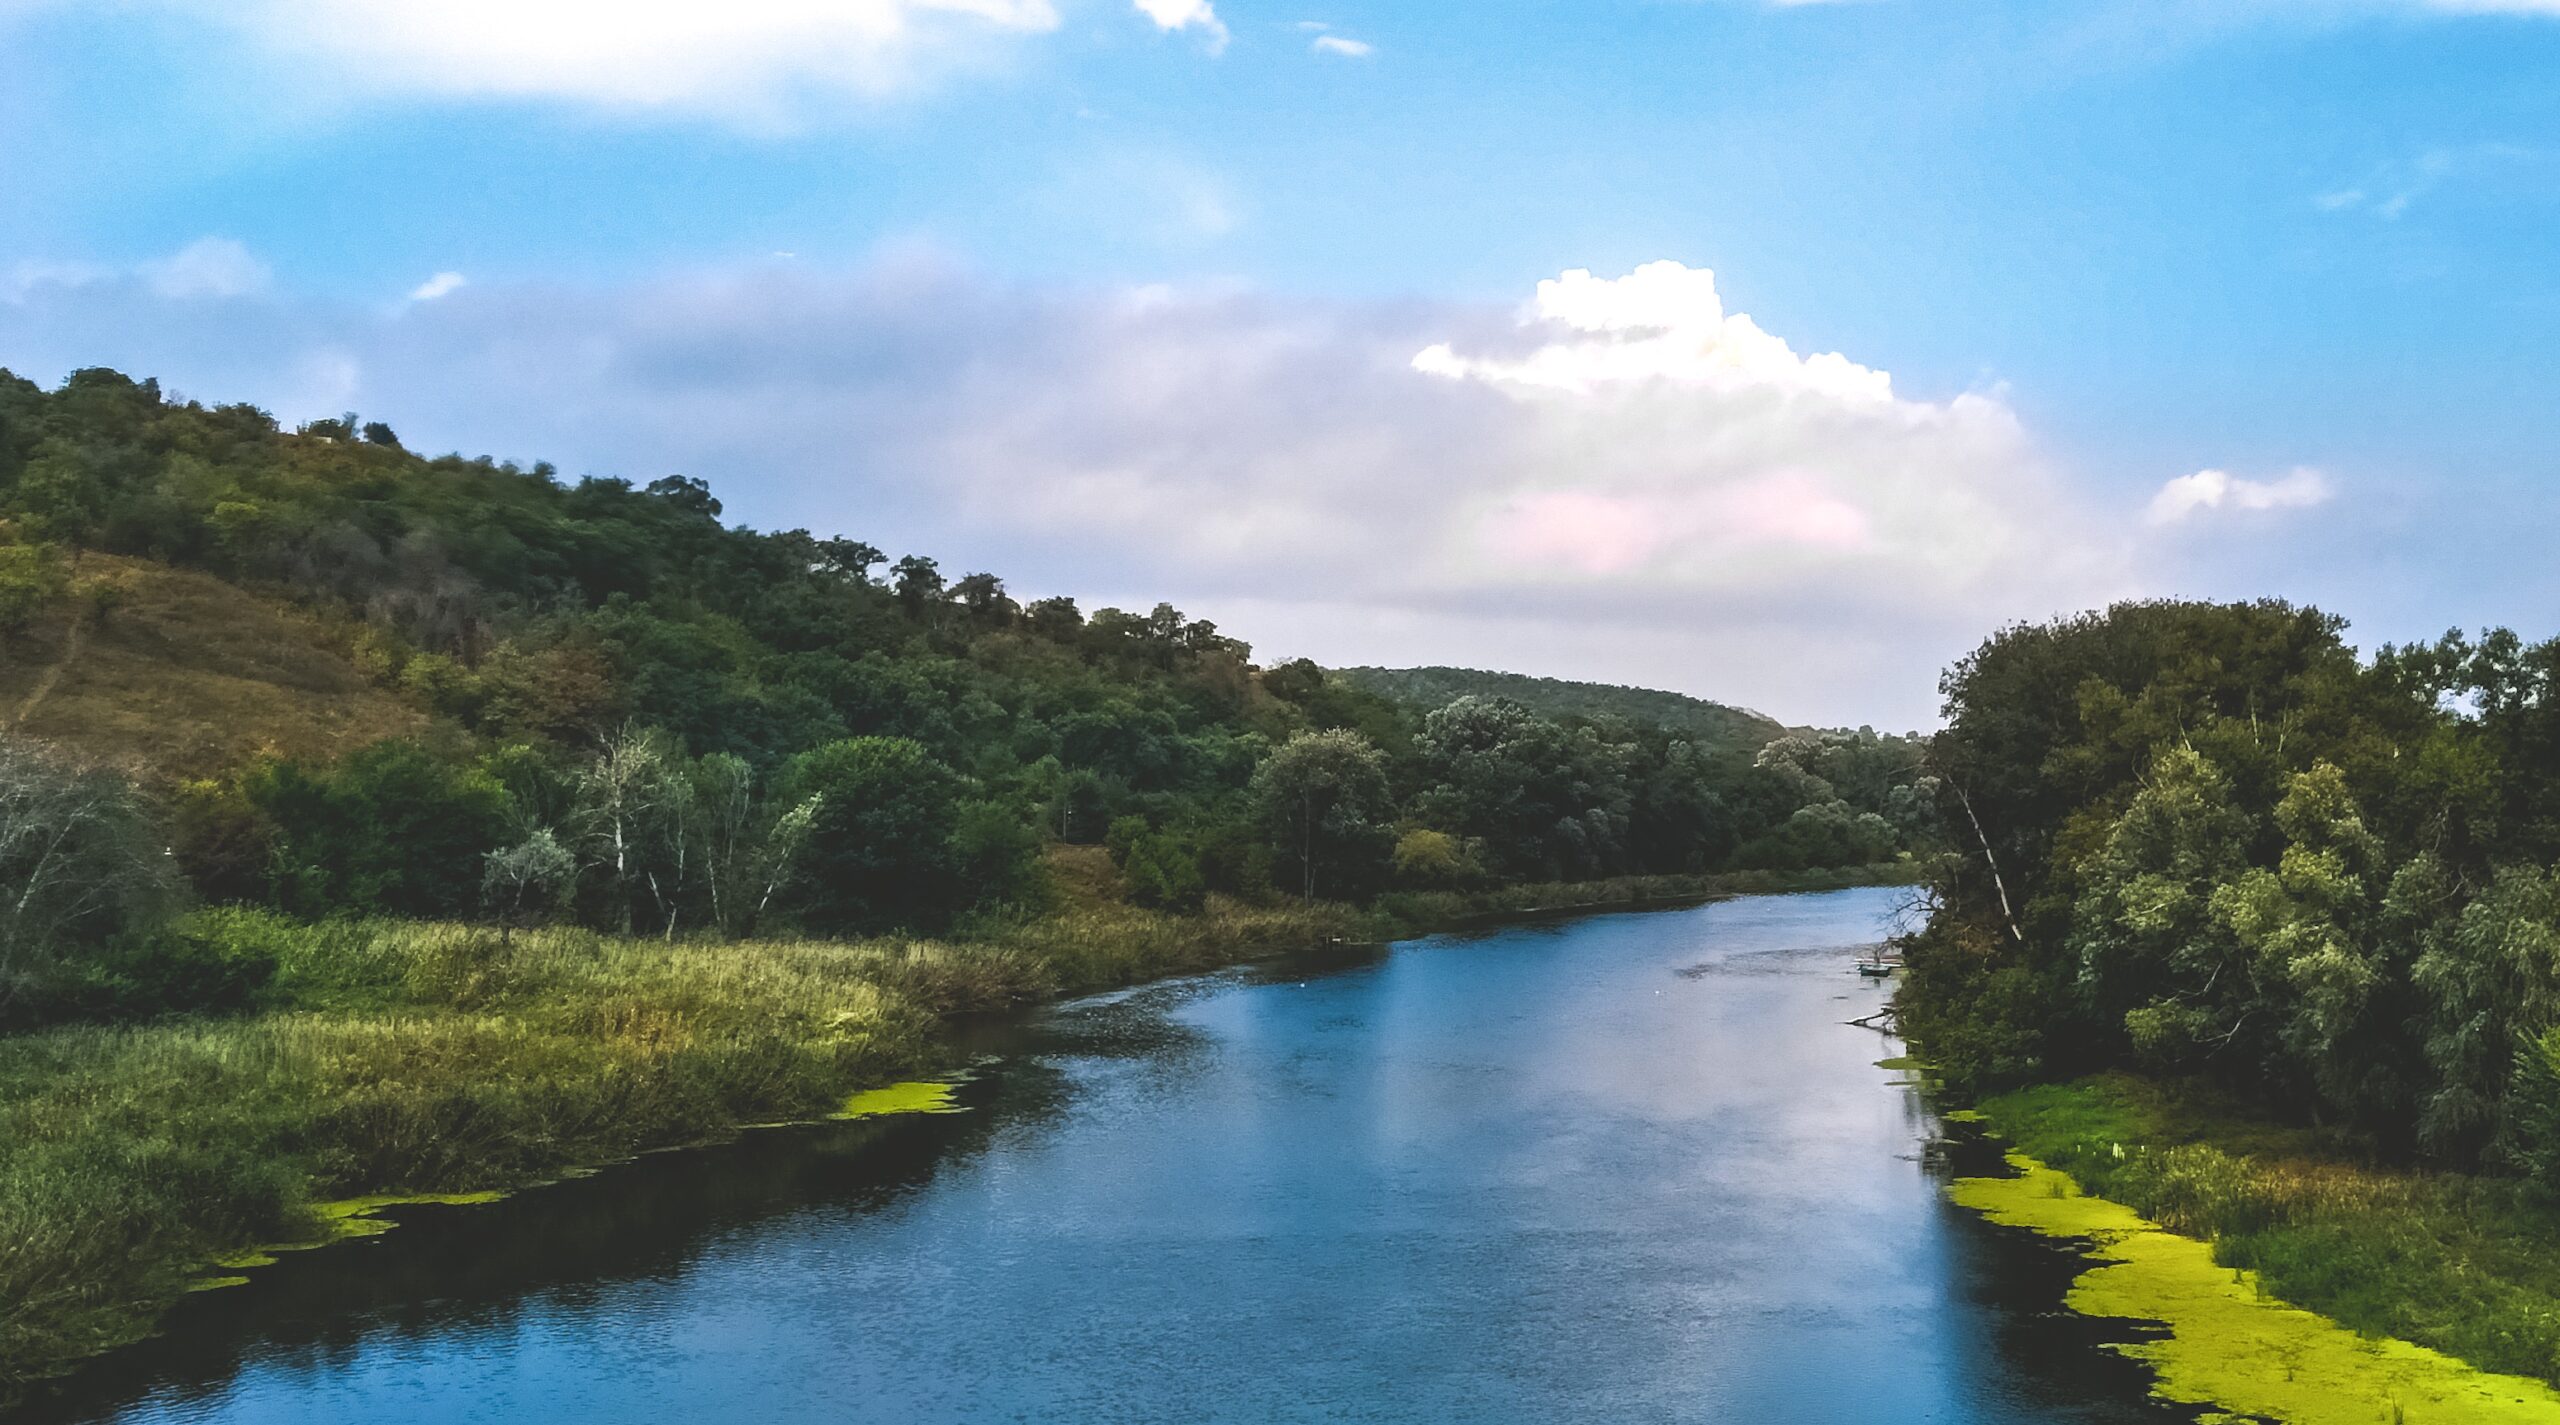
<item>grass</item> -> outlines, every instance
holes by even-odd
[[[556,929],[504,937],[482,927],[384,922],[300,925],[248,911],[203,912],[197,930],[277,960],[271,1008],[241,1016],[60,1029],[0,1039],[0,1043],[0,1393],[139,1335],[213,1262],[264,1244],[330,1237],[332,1203],[511,1188],[650,1148],[719,1138],[745,1124],[821,1117],[849,1109],[848,1094],[943,1068],[937,1030],[945,1016],[1218,964],[1355,930],[1340,908],[1266,910],[1218,904],[1195,918],[1095,908],[1062,915],[989,941],[662,943]]]
[[[1992,1127],[2022,1152],[2065,1174],[2088,1193],[2124,1204],[2146,1219],[2211,1244],[2213,1260],[2226,1269],[2247,1271],[2274,1297],[2326,1316],[2363,1335],[2411,1341],[2487,1370],[2560,1384],[2560,1206],[2519,1181],[2373,1165],[2309,1131],[2268,1124],[2209,1094],[2112,1074],[1996,1096],[1979,1106]]]

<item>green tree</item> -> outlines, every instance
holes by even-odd
[[[1393,843],[1392,808],[1384,757],[1368,740],[1347,729],[1298,733],[1274,752],[1253,775],[1252,792],[1278,864],[1278,874],[1310,903],[1320,895],[1355,896],[1374,884],[1385,867]]]
[[[311,917],[357,911],[443,919],[467,915],[478,901],[484,855],[506,840],[510,818],[505,789],[485,771],[454,765],[412,741],[394,739],[364,747],[333,768],[315,772],[290,761],[262,765],[245,782],[249,799],[274,828],[269,876],[273,896],[282,908]]]
[[[794,758],[783,777],[786,800],[796,805],[814,799],[817,807],[794,860],[791,899],[797,917],[809,930],[829,934],[873,932],[901,927],[927,929],[943,926],[972,899],[953,838],[960,819],[963,779],[914,741],[899,738],[865,737],[836,741]]]

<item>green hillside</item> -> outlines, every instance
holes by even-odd
[[[1413,668],[1356,667],[1332,670],[1334,676],[1362,690],[1411,707],[1437,708],[1464,696],[1507,698],[1547,717],[1612,717],[1638,726],[1655,725],[1719,747],[1755,751],[1790,730],[1775,720],[1753,711],[1667,691],[1433,665]]]

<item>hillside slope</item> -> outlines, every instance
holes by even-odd
[[[1333,675],[1362,690],[1411,706],[1432,708],[1467,695],[1509,698],[1547,717],[1615,717],[1637,724],[1653,723],[1720,747],[1753,752],[1789,730],[1775,720],[1753,711],[1666,691],[1486,671],[1437,666],[1399,669],[1358,667],[1329,670]]]
[[[28,628],[0,640],[0,729],[22,732],[154,781],[208,775],[232,767],[261,749],[323,761],[377,739],[421,731],[427,716],[365,679],[324,624],[307,614],[210,576],[137,559],[90,554],[78,570],[83,591],[104,590],[105,598],[73,597],[43,612]]]

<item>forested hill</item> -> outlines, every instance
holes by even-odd
[[[83,816],[82,855],[45,862],[53,889],[0,917],[0,1021],[56,966],[186,900],[267,905],[293,914],[550,919],[681,934],[943,930],[1041,913],[1059,845],[1108,846],[1112,880],[1141,905],[1194,909],[1207,897],[1365,900],[1379,893],[1637,875],[1869,866],[1932,844],[1916,744],[1870,736],[1801,737],[1688,699],[1617,708],[1602,722],[1478,689],[1423,704],[1389,699],[1302,661],[1263,668],[1243,641],[1166,603],[1138,613],[1014,595],[1001,578],[847,539],[733,526],[700,479],[558,478],[552,467],[413,453],[390,426],[349,416],[286,430],[260,409],[170,399],[153,382],[90,369],[52,389],[0,372],[0,781],[0,817],[36,818],[45,836],[0,839],[0,883],[25,871],[8,859]]]
[[[1788,733],[1782,724],[1757,712],[1667,691],[1434,665],[1414,668],[1350,667],[1331,670],[1333,675],[1352,686],[1410,707],[1435,708],[1466,696],[1505,698],[1552,718],[1615,718],[1631,724],[1657,726],[1686,734],[1702,745],[1755,750]]]

